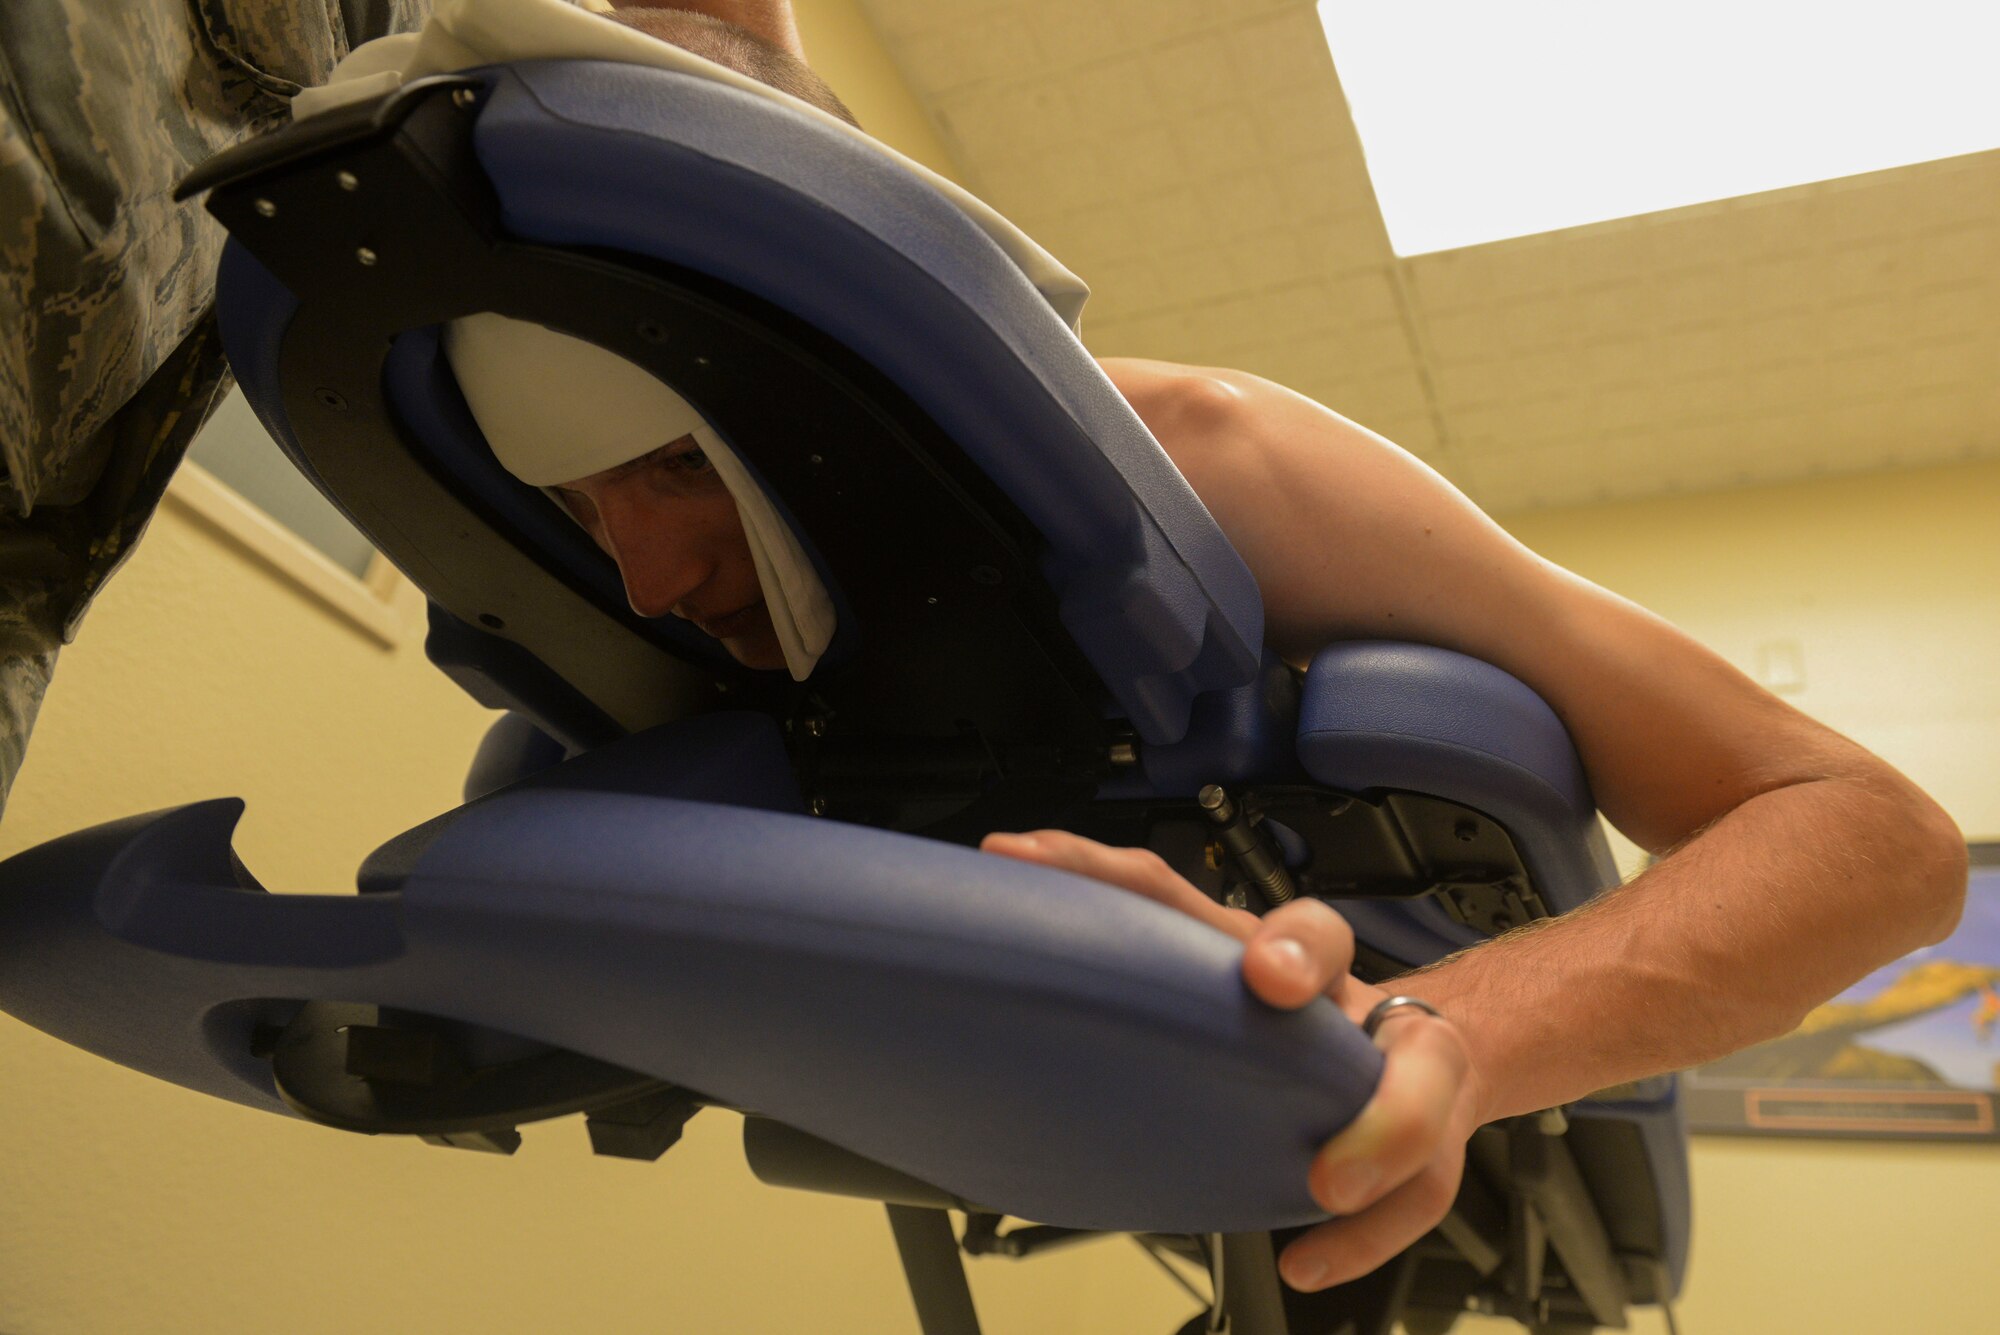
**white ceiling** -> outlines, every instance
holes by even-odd
[[[1306,392],[1426,458],[1490,510],[1505,511],[1715,488],[1825,474],[2000,456],[2000,150],[1401,261],[1391,252],[1324,38],[1310,0],[860,0],[971,185],[1093,285],[1084,333],[1093,351],[1244,368]]]

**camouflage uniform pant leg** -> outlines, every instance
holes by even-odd
[[[0,592],[0,775],[11,776],[19,771],[28,738],[54,668],[60,634],[50,629],[56,618],[49,590],[17,585]]]
[[[417,25],[427,0],[10,0],[0,7],[0,803],[4,803],[60,646],[70,638],[94,595],[129,553],[226,375],[210,309],[222,232],[196,205],[173,202],[172,187],[195,165],[237,141],[285,121],[291,94],[324,78],[351,43]]]

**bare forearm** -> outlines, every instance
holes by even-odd
[[[1335,639],[1388,637],[1453,649],[1505,669],[1546,699],[1569,732],[1606,816],[1645,848],[1677,850],[1639,881],[1560,921],[1491,943],[1430,969],[1407,990],[1436,1003],[1462,1027],[1495,1116],[1531,1111],[1639,1077],[1683,1068],[1787,1031],[1809,1010],[1874,968],[1948,932],[1964,890],[1964,845],[1943,812],[1887,765],[1759,688],[1739,670],[1664,620],[1534,555],[1417,459],[1311,401],[1251,375],[1111,359],[1104,367],[1207,504],[1259,580],[1272,644],[1302,659]]]
[[[1949,822],[1921,795],[1886,772],[1882,778],[1839,778],[1796,784],[1759,795],[1726,815],[1637,880],[1567,917],[1512,934],[1426,970],[1408,988],[1434,1002],[1461,1026],[1488,1090],[1488,1118],[1519,1114],[1579,1098],[1604,1087],[1701,1063],[1788,1031],[1811,1009],[1871,970],[1948,933],[1965,887],[1964,850]]]

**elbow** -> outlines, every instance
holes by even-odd
[[[1907,906],[1911,925],[1921,936],[1921,945],[1934,945],[1948,938],[1958,925],[1965,903],[1969,872],[1967,847],[1961,829],[1937,802],[1898,773],[1888,798],[1892,804],[1891,817],[1901,835],[1890,844],[1906,871],[1910,898]]]
[[[1951,817],[1927,797],[1922,800],[1934,816],[1929,846],[1935,859],[1933,878],[1933,929],[1932,944],[1943,941],[1957,928],[1965,904],[1969,875],[1968,850],[1962,833]]]

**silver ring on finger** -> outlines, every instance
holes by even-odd
[[[1428,1002],[1416,997],[1405,995],[1393,995],[1376,1004],[1368,1013],[1360,1025],[1364,1035],[1373,1038],[1383,1023],[1397,1011],[1406,1008],[1416,1010],[1433,1017],[1442,1018],[1439,1010]]]

